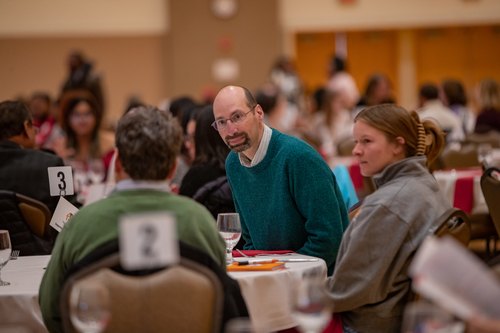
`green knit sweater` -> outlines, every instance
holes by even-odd
[[[319,257],[325,260],[328,266],[329,275],[333,272],[334,264],[343,233],[348,224],[347,212],[333,173],[318,153],[311,147],[300,140],[273,130],[267,153],[262,161],[255,166],[249,168],[242,166],[236,153],[230,152],[226,162],[226,171],[233,193],[236,208],[240,215],[242,226],[242,236],[246,243],[244,249],[274,250],[283,249],[293,250],[303,254]]]
[[[216,224],[211,214],[202,206],[191,199],[166,192],[146,189],[142,190],[126,190],[113,193],[109,197],[81,209],[64,228],[58,236],[51,258],[41,283],[39,294],[39,300],[45,324],[50,332],[62,332],[59,304],[60,293],[65,275],[69,268],[99,246],[118,238],[118,224],[120,216],[131,213],[167,210],[176,216],[177,226],[177,231],[179,239],[210,254],[216,262],[225,268],[225,245],[216,228]]]

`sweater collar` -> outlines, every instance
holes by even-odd
[[[252,167],[258,164],[263,160],[267,153],[272,134],[271,128],[264,124],[264,128],[262,138],[258,148],[254,157],[252,160],[249,159],[241,153],[238,154],[241,165],[248,167]]]
[[[166,192],[170,192],[170,188],[167,181],[151,181],[141,180],[125,179],[118,182],[114,188],[113,192],[118,192],[128,190],[154,190]]]
[[[424,173],[430,173],[426,165],[427,158],[424,156],[413,156],[393,163],[389,165],[381,172],[373,176],[373,180],[377,188],[378,188],[395,178],[407,176],[413,176],[418,175]]]

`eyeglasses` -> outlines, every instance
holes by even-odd
[[[238,111],[234,113],[227,119],[222,118],[220,119],[216,119],[211,125],[216,131],[222,130],[226,128],[228,124],[228,121],[231,121],[231,123],[236,124],[241,123],[247,116],[250,112],[254,111],[256,105],[255,104],[248,112]]]

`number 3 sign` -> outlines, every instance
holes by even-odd
[[[50,196],[58,196],[73,195],[74,193],[72,170],[71,166],[63,166],[59,167],[49,167],[48,172],[50,191]]]

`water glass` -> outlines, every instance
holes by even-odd
[[[300,281],[298,281],[293,292],[293,310],[293,315],[298,325],[299,330],[304,333],[320,333],[327,326],[331,319],[333,310],[332,301],[327,294],[326,285],[326,278],[325,274],[319,271],[312,271],[305,273]]]
[[[110,315],[110,298],[108,290],[105,286],[97,282],[81,281],[82,282],[77,282],[71,291],[70,298],[70,314],[71,322],[78,331],[84,333],[99,333],[103,332],[109,323]]]
[[[402,333],[456,333],[463,332],[464,327],[463,323],[456,321],[454,317],[448,312],[441,308],[427,301],[417,301],[407,305],[404,315]]]
[[[1,269],[6,265],[10,258],[12,250],[9,234],[8,230],[0,230],[0,272],[1,274]],[[10,285],[10,283],[2,280],[0,274],[0,286],[5,286]]]
[[[240,218],[238,213],[222,213],[218,214],[217,221],[217,226],[218,230],[225,241],[226,245],[226,264],[228,265],[232,263],[233,259],[232,255],[232,251],[238,242],[241,236],[241,229]]]

